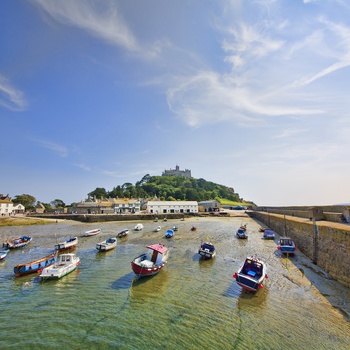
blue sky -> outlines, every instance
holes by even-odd
[[[97,187],[103,187],[108,191],[126,182],[136,183],[145,175],[161,175],[162,171],[179,165],[181,169],[191,169],[193,178],[201,178],[231,187],[243,198],[259,205],[323,205],[349,202],[350,154],[349,82],[350,78],[350,3],[346,0],[180,0],[116,1],[68,0],[1,0],[0,5],[0,107],[2,164],[0,193],[12,195],[29,194],[46,203],[58,198],[69,204],[83,199]]]

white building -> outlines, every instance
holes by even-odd
[[[0,215],[3,216],[7,216],[12,214],[13,208],[13,203],[11,199],[8,195],[6,196],[2,196],[4,195],[0,194]]]
[[[13,208],[13,214],[24,214],[25,210],[25,207],[21,204],[16,204],[18,205],[14,205]]]
[[[198,213],[198,202],[196,201],[148,201],[147,206],[147,212],[153,214],[158,214],[179,213]]]

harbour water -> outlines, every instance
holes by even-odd
[[[96,224],[87,224],[68,221],[50,225],[0,228],[0,239],[30,234],[34,239],[26,248],[10,252],[6,259],[0,263],[0,298],[1,302],[0,321],[0,349],[7,349],[245,349],[350,349],[349,290],[340,285],[311,263],[298,251],[294,257],[281,257],[276,248],[276,241],[262,239],[258,223],[248,218],[222,218],[211,217],[161,222],[143,222],[145,228],[140,232],[131,231],[137,222],[111,222]],[[36,274],[15,278],[12,269],[16,264],[45,256],[52,251],[55,243],[78,235],[79,243],[75,251],[82,261],[77,270],[57,281],[40,281]],[[268,276],[266,286],[255,294],[244,292],[233,280],[232,275],[243,262],[247,254],[262,258],[267,264]],[[169,247],[170,253],[168,263],[157,276],[138,279],[132,272],[130,264],[132,259],[146,250],[146,246],[154,243],[162,243]],[[96,251],[96,243],[115,235],[124,228],[130,228],[128,237],[118,239],[117,249],[103,253]],[[208,238],[215,244],[217,254],[215,260],[201,261],[197,253],[200,243]],[[242,222],[248,224],[248,240],[240,240],[235,237],[235,231]],[[83,231],[100,227],[103,231],[97,236],[83,237]],[[165,231],[175,225],[179,227],[173,238],[166,240],[164,236]],[[152,232],[159,223],[162,227],[160,232]],[[197,231],[189,231],[192,225],[197,226]]]

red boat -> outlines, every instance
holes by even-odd
[[[167,262],[169,252],[168,248],[160,244],[156,244],[148,246],[147,245],[148,251],[144,253],[137,257],[131,262],[131,266],[135,274],[141,277],[146,276],[151,276],[156,274],[164,267]]]

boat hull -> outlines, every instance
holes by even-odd
[[[281,253],[284,254],[294,254],[295,252],[295,247],[282,247],[284,246],[278,248],[278,251],[279,249]]]
[[[157,266],[151,267],[141,266],[135,263],[136,262],[131,262],[131,266],[134,273],[140,277],[151,276],[158,274],[165,264],[162,264]]]
[[[248,277],[248,276],[241,274],[237,274],[236,280],[237,284],[243,288],[244,289],[253,292],[257,292],[263,285],[264,278],[263,278],[259,280],[258,281]]]
[[[201,257],[203,259],[211,259],[215,257],[216,256],[216,252],[211,252],[200,250],[199,249],[198,253]]]

